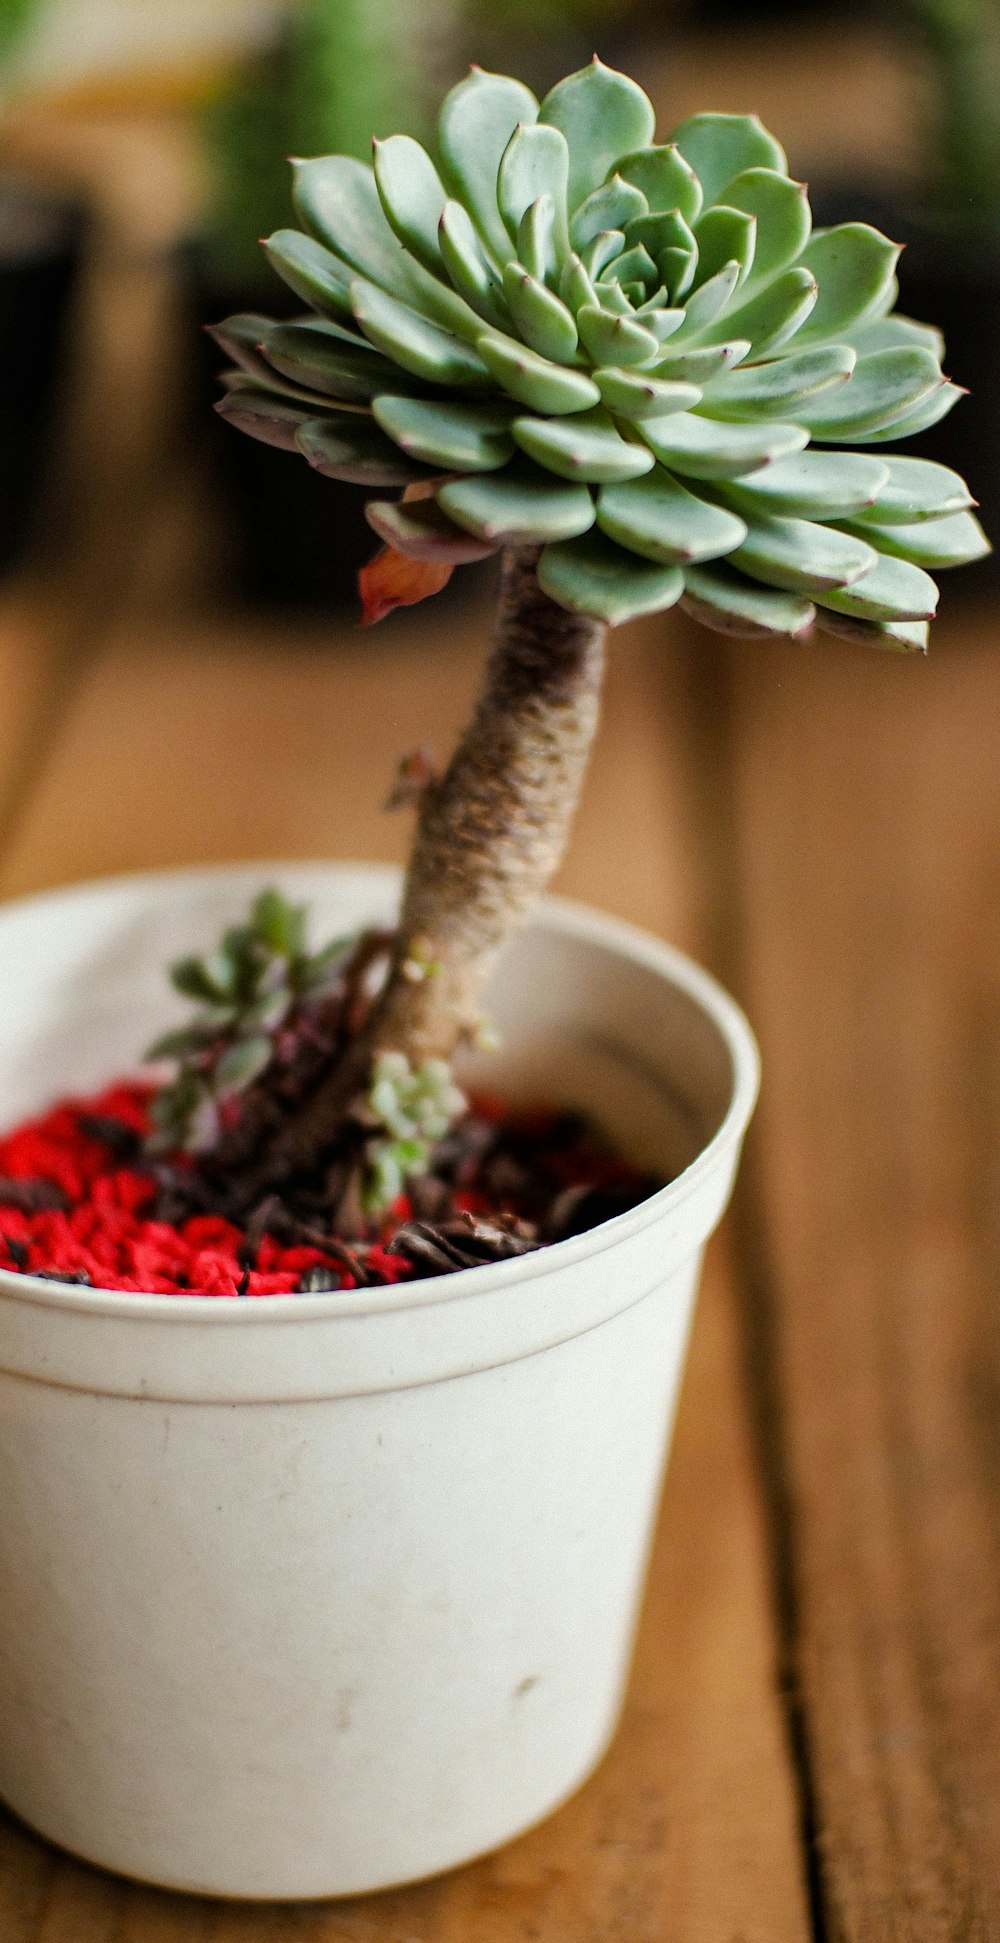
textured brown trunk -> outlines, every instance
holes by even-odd
[[[520,928],[563,856],[598,718],[606,628],[595,620],[569,613],[546,596],[536,579],[537,548],[506,553],[493,644],[474,714],[443,777],[424,792],[405,886],[397,946],[387,983],[353,1058],[335,1072],[282,1142],[285,1163],[312,1159],[325,1148],[378,1051],[403,1051],[415,1066],[430,1057],[447,1058],[480,1027],[482,994],[502,945]]]
[[[373,1050],[403,1050],[414,1065],[429,1057],[449,1058],[462,1038],[475,1032],[480,1022],[480,1001],[500,947],[519,928],[563,856],[598,718],[605,629],[601,623],[566,612],[541,591],[535,572],[536,550],[506,555],[494,642],[475,712],[443,778],[424,795],[405,887],[398,944],[392,972],[373,1023]]]

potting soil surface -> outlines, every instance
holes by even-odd
[[[113,1291],[233,1298],[313,1293],[395,1283],[514,1256],[597,1225],[643,1199],[661,1183],[622,1160],[579,1116],[551,1110],[512,1111],[497,1100],[476,1096],[465,1118],[441,1146],[442,1165],[399,1197],[366,1238],[341,1241],[317,1215],[311,1222],[291,1222],[286,1210],[275,1211],[274,1233],[259,1216],[242,1227],[215,1211],[197,1212],[177,1221],[162,1218],[164,1167],[144,1150],[152,1086],[125,1080],[86,1098],[67,1099],[0,1138],[0,1268]],[[168,1162],[173,1177],[191,1162],[176,1154]]]

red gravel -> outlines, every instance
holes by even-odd
[[[316,1215],[304,1221],[285,1205],[264,1216],[278,1232],[261,1232],[256,1216],[249,1222],[254,1237],[223,1213],[199,1211],[164,1220],[164,1167],[149,1161],[143,1149],[153,1085],[123,1081],[87,1098],[68,1099],[0,1138],[0,1268],[116,1291],[230,1297],[296,1294],[395,1283],[519,1254],[598,1224],[642,1199],[661,1182],[637,1171],[599,1139],[584,1119],[551,1109],[513,1110],[495,1097],[476,1095],[468,1114],[437,1149],[436,1175],[419,1180],[387,1210],[374,1234],[346,1248]],[[184,1178],[197,1193],[202,1184],[191,1159],[170,1155],[168,1200],[185,1207]]]
[[[240,1258],[243,1231],[218,1215],[194,1215],[177,1227],[151,1218],[147,1212],[157,1193],[157,1182],[139,1166],[123,1163],[120,1140],[111,1145],[80,1124],[101,1117],[139,1135],[145,1134],[151,1086],[119,1083],[88,1099],[68,1099],[0,1139],[0,1267],[120,1291],[218,1296],[294,1294],[304,1271],[321,1266],[332,1271],[341,1290],[357,1286],[346,1266],[313,1246],[283,1246],[266,1233],[256,1252],[256,1267],[246,1271]],[[378,1247],[367,1253],[367,1267],[386,1283],[412,1278],[417,1271],[409,1260]],[[386,1226],[394,1230],[411,1212],[404,1197],[391,1209]],[[61,1203],[32,1208],[38,1198]],[[47,1194],[43,1183],[59,1191]]]

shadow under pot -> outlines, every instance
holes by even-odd
[[[0,365],[0,572],[14,567],[32,541],[41,538],[45,473],[61,379],[67,322],[82,259],[85,222],[83,211],[21,180],[0,178],[0,337],[6,353]]]

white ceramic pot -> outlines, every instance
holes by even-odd
[[[68,1849],[114,1870],[171,1887],[253,1898],[311,1898],[371,1890],[440,1871],[494,1847],[543,1817],[580,1784],[604,1752],[618,1717],[703,1245],[725,1206],[757,1085],[756,1048],[742,1015],[706,973],[650,936],[555,899],[509,952],[492,1001],[511,1090],[590,1107],[637,1157],[679,1172],[667,1188],[596,1230],[523,1258],[394,1288],[245,1301],[103,1293],[0,1272],[0,1794],[27,1822]],[[311,904],[317,935],[391,915],[399,879],[384,868],[278,865],[116,880],[26,901],[0,912],[0,1114],[5,1122],[134,1067],[136,1051],[171,1018],[163,964],[209,943],[266,881]]]

